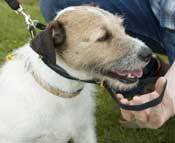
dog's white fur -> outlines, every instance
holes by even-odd
[[[1,69],[0,82],[1,80],[0,87],[1,94],[0,97],[0,143],[64,143],[72,138],[78,143],[95,143],[96,141],[95,135],[93,113],[94,115],[94,99],[93,101],[95,90],[96,92],[94,85],[81,83],[65,79],[57,74],[45,65],[34,51],[30,47],[28,44],[23,47],[15,52],[15,59],[6,63]],[[53,86],[68,92],[72,92],[83,87],[83,89],[80,94],[80,95],[71,99],[66,99],[59,97],[55,96],[48,92],[44,89],[36,82],[31,73],[34,71],[43,80],[48,82]],[[79,76],[75,71],[71,71],[66,65],[64,68],[74,75]],[[64,66],[63,62],[57,59],[57,64]]]
[[[72,138],[77,143],[96,143],[96,138],[94,126],[94,105],[95,107],[94,99],[96,91],[95,85],[69,80],[64,78],[57,74],[44,64],[37,54],[32,49],[29,44],[27,44],[14,52],[14,59],[5,63],[0,72],[0,143],[65,143]],[[55,88],[71,93],[83,88],[83,89],[77,97],[67,99],[53,95],[46,90],[36,81],[32,75],[34,73],[44,84],[48,84]],[[68,66],[57,55],[57,63],[72,75],[81,79],[91,79],[92,77],[86,73],[77,72]],[[105,11],[97,10],[94,8],[86,8],[90,12],[102,17]],[[74,10],[74,7],[61,11],[58,15],[56,19],[65,12],[68,11]],[[133,42],[140,47],[144,44],[137,42]],[[108,17],[104,16],[104,21]]]
[[[66,79],[57,74],[44,64],[37,54],[33,50],[27,43],[26,45],[14,52],[14,59],[8,62],[1,68],[0,77],[0,139],[0,143],[65,143],[72,139],[77,143],[96,143],[96,138],[94,126],[94,108],[95,104],[93,99],[96,91],[95,86],[91,84],[83,83]],[[67,99],[53,95],[41,87],[36,81],[32,75],[33,72],[38,75],[41,80],[45,81],[54,87],[70,93],[82,88],[83,89],[78,96],[70,99]],[[72,75],[84,79],[90,78],[89,76],[79,72],[73,70],[66,65],[62,60],[57,57],[57,64],[61,66],[66,70]],[[69,8],[66,10],[64,10],[58,13],[57,17],[63,13],[68,10],[73,10],[73,8]]]

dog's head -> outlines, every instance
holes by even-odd
[[[142,71],[143,67],[147,64],[151,57],[151,50],[142,42],[127,35],[124,28],[122,24],[122,19],[118,16],[113,15],[106,11],[96,7],[84,6],[80,6],[76,7],[71,7],[64,10],[59,13],[53,22],[51,22],[46,30],[42,32],[32,41],[31,45],[34,50],[39,54],[47,56],[52,62],[56,62],[56,56],[59,56],[70,67],[75,70],[90,74],[95,78],[102,80],[106,80],[111,86],[116,87],[120,89],[128,89],[133,87],[137,84],[138,80],[142,75]]]

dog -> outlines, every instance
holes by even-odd
[[[96,85],[68,79],[58,74],[44,63],[42,57],[45,56],[68,72],[72,76],[84,80],[99,79],[107,82],[109,86],[123,90],[131,89],[137,85],[139,79],[142,75],[142,70],[149,61],[151,54],[151,50],[142,42],[137,39],[131,37],[125,33],[121,18],[97,7],[83,6],[73,6],[65,9],[59,12],[54,20],[48,26],[45,30],[41,32],[29,43],[13,52],[10,59],[1,67],[0,76],[0,143],[66,143],[71,139],[76,143],[97,143],[95,131],[95,118],[94,120]]]

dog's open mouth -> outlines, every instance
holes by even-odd
[[[139,78],[141,78],[143,74],[143,70],[141,69],[138,69],[134,70],[122,70],[124,71],[120,70],[111,70],[105,73],[105,75],[114,79],[116,79],[123,83],[127,84],[131,84],[137,82]]]

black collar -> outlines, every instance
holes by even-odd
[[[100,84],[100,81],[95,79],[89,80],[84,80],[74,77],[71,75],[65,70],[61,67],[55,64],[48,63],[44,62],[45,64],[58,74],[65,78],[70,79],[68,80],[73,80],[86,83],[96,84]]]

